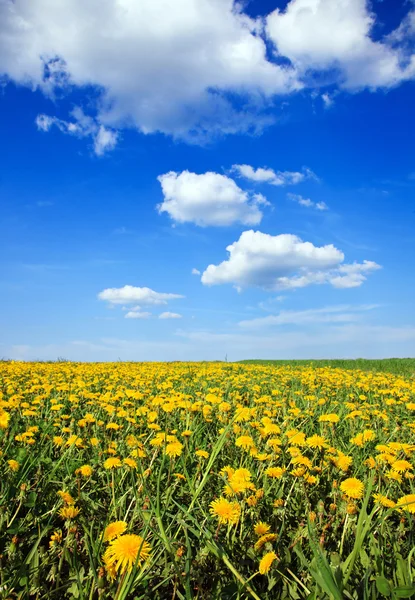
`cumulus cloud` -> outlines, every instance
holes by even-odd
[[[57,128],[62,132],[78,138],[92,138],[94,151],[97,156],[101,156],[106,152],[113,150],[117,143],[119,136],[117,132],[102,125],[100,125],[93,119],[84,114],[82,110],[78,107],[72,111],[71,115],[73,119],[72,121],[67,121],[43,114],[38,115],[35,122],[39,131],[47,132],[53,127]]]
[[[236,164],[231,167],[238,175],[249,180],[262,183],[267,183],[271,185],[278,186],[295,185],[300,183],[307,179],[313,179],[318,180],[318,177],[309,168],[305,167],[300,172],[282,171],[275,172],[273,169],[267,168],[258,168],[256,169],[250,165],[244,164]]]
[[[246,329],[255,329],[265,327],[274,326],[291,325],[302,326],[307,324],[326,323],[341,323],[354,322],[360,319],[362,313],[378,308],[378,305],[373,304],[371,305],[342,305],[330,306],[317,309],[310,309],[298,311],[290,310],[284,310],[275,315],[270,315],[263,317],[240,321],[239,326]]]
[[[0,39],[0,71],[17,82],[46,90],[95,85],[100,92],[96,106],[99,122],[110,127],[134,126],[145,134],[159,131],[176,136],[187,136],[192,132],[204,133],[209,130],[232,132],[254,127],[259,105],[267,98],[302,87],[292,67],[275,64],[267,59],[266,44],[260,34],[261,22],[250,18],[231,0],[139,0],[90,1],[75,0],[0,0]],[[236,110],[229,99],[229,92],[244,96],[252,110]]]
[[[194,268],[193,268],[191,272],[193,276],[194,275],[200,275],[201,273],[198,269]]]
[[[370,260],[362,263],[344,264],[344,253],[331,244],[317,247],[310,242],[305,242],[295,235],[283,234],[274,236],[257,231],[250,230],[242,233],[238,240],[226,248],[229,254],[228,259],[217,265],[210,264],[203,273],[201,279],[204,285],[214,285],[232,283],[238,288],[257,287],[269,290],[293,289],[305,287],[312,284],[330,284],[337,288],[358,287],[364,282],[368,273],[381,267]]]
[[[140,301],[140,305],[148,306],[153,305],[165,305],[170,300],[183,298],[184,296],[172,293],[163,293],[157,292],[147,287],[137,287],[129,285],[126,285],[121,288],[109,288],[105,289],[98,294],[98,299],[101,300],[106,301],[113,305],[118,304],[133,304]],[[136,306],[134,310],[140,310],[140,306]]]
[[[284,10],[276,9],[264,19],[253,19],[243,12],[242,3],[231,0],[115,0],[108,1],[96,0],[0,0],[0,73],[16,83],[40,90],[57,100],[72,91],[81,91],[86,95],[85,102],[98,129],[94,132],[94,146],[97,153],[111,149],[117,143],[114,130],[128,127],[135,128],[145,134],[160,132],[189,140],[200,140],[209,135],[256,131],[273,121],[268,110],[276,98],[310,87],[320,88],[324,81],[351,90],[362,87],[387,88],[415,76],[415,58],[408,40],[413,35],[414,11],[409,11],[407,16],[394,32],[375,42],[371,37],[376,21],[365,0],[290,0]],[[61,131],[75,135],[72,122],[50,117]],[[267,51],[270,43],[274,50],[274,57]]]
[[[328,207],[326,203],[321,201],[319,202],[315,202],[310,199],[302,197],[303,196],[296,194],[290,193],[286,195],[289,199],[297,203],[302,206],[309,208],[313,208],[317,210],[322,211],[328,210]]]
[[[269,204],[261,194],[251,194],[241,189],[230,177],[212,172],[198,174],[185,171],[178,173],[172,171],[158,177],[165,200],[157,208],[160,213],[166,212],[175,221],[181,223],[192,222],[200,226],[227,226],[238,222],[247,225],[254,225],[260,223],[263,214],[259,207]]]
[[[125,318],[128,319],[147,319],[151,317],[152,316],[150,312],[149,312],[130,311],[125,314]]]
[[[182,315],[177,313],[171,312],[165,311],[167,312],[164,312],[159,315],[159,319],[181,319],[182,317]]]
[[[299,73],[310,76],[310,71],[318,72],[321,80],[322,71],[327,73],[328,81],[338,83],[341,87],[351,90],[367,87],[371,88],[390,87],[415,76],[415,55],[402,44],[398,47],[394,42],[397,36],[389,36],[379,41],[375,41],[370,37],[376,21],[375,15],[370,12],[368,0],[291,0],[284,10],[277,9],[267,16],[267,34],[274,44],[276,53],[289,59]],[[403,32],[403,26],[396,31]]]

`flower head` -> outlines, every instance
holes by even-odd
[[[415,494],[410,494],[402,497],[397,501],[396,508],[399,508],[404,510],[413,514],[415,514]]]
[[[271,533],[267,533],[259,538],[254,547],[256,551],[257,550],[260,550],[265,544],[270,543],[276,540],[277,538],[277,534]]]
[[[180,456],[182,452],[183,448],[183,444],[182,444],[178,441],[173,441],[175,442],[168,443],[166,446],[165,453],[166,451],[167,456],[174,457]]]
[[[259,570],[260,574],[267,574],[269,571],[271,567],[273,562],[278,559],[277,555],[273,552],[267,552],[262,558],[259,564]]]
[[[355,478],[348,478],[341,483],[340,486],[341,491],[349,498],[358,499],[362,498],[364,493],[364,485],[359,479]]]
[[[58,514],[64,519],[66,520],[70,520],[75,519],[78,514],[80,513],[80,509],[74,506],[67,506],[62,508],[61,508]]]
[[[9,424],[10,416],[7,412],[0,409],[0,429],[7,429]]]
[[[210,513],[218,518],[219,523],[234,524],[238,522],[241,510],[240,506],[238,502],[232,502],[222,497],[211,502],[210,507]]]
[[[115,570],[121,574],[131,571],[134,566],[138,565],[149,557],[151,548],[150,546],[141,536],[133,534],[124,534],[112,540],[104,555],[104,561],[107,567],[112,566]]]
[[[124,521],[114,521],[116,522],[109,523],[106,527],[104,531],[104,541],[110,541],[120,536],[126,531],[127,527],[127,523]]]
[[[104,468],[108,470],[118,468],[122,466],[122,463],[120,459],[116,457],[111,457],[107,459],[106,459],[104,463]]]
[[[60,496],[64,503],[68,504],[69,505],[73,505],[75,504],[75,500],[74,499],[69,492],[63,491],[59,491],[56,493]]]
[[[83,465],[76,470],[76,474],[79,474],[83,476],[84,477],[89,477],[92,475],[93,471],[92,467],[89,465]]]
[[[267,523],[260,521],[254,525],[254,531],[256,535],[261,536],[269,532],[270,531],[270,527]]]

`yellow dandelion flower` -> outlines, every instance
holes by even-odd
[[[343,471],[347,471],[352,464],[353,460],[352,458],[343,454],[342,454],[337,458],[335,463],[338,468]]]
[[[7,461],[7,462],[11,471],[17,472],[19,470],[20,466],[20,464],[15,460],[11,459]]]
[[[57,494],[58,495],[60,496],[64,503],[68,504],[69,505],[73,505],[75,504],[75,500],[74,499],[69,492],[63,491],[58,491]]]
[[[197,450],[195,453],[195,455],[201,458],[207,459],[209,457],[209,453],[204,450]]]
[[[122,466],[122,463],[119,457],[111,457],[107,459],[106,459],[104,463],[104,468],[107,470],[118,468]]]
[[[114,521],[116,522],[109,523],[106,527],[104,531],[104,541],[111,541],[121,535],[126,531],[127,527],[127,523],[124,521]]]
[[[254,546],[255,550],[261,550],[264,545],[268,543],[271,543],[277,539],[277,534],[271,533],[267,533],[260,537]]]
[[[325,414],[320,416],[319,418],[319,422],[325,422],[334,423],[338,423],[340,419],[340,418],[337,414],[331,413],[329,414]]]
[[[273,552],[267,552],[262,558],[259,564],[259,572],[263,575],[268,573],[274,561],[278,559],[277,555]]]
[[[396,504],[396,508],[402,509],[413,514],[415,514],[415,494],[409,494],[399,498]]]
[[[254,533],[258,536],[262,536],[266,534],[270,531],[270,525],[264,522],[260,521],[254,525]]]
[[[270,467],[265,470],[265,474],[269,477],[274,478],[281,478],[284,474],[286,470],[285,468],[277,467]]]
[[[402,481],[402,475],[396,470],[392,470],[392,469],[385,473],[385,477],[391,480],[397,481],[397,482],[401,483]]]
[[[394,508],[396,504],[395,502],[391,500],[386,496],[383,495],[379,493],[374,493],[373,496],[375,503],[382,505],[383,507],[390,508]]]
[[[80,509],[74,506],[67,506],[62,508],[61,508],[58,514],[64,519],[66,520],[70,520],[75,519],[78,514],[80,513]]]
[[[359,479],[355,478],[348,478],[341,483],[340,486],[341,491],[349,498],[358,499],[362,498],[364,493],[364,485]]]
[[[135,565],[140,565],[142,561],[148,558],[151,550],[150,546],[141,536],[133,534],[125,534],[113,539],[110,544],[104,555],[104,562],[108,565],[112,565],[116,572],[123,574],[126,572],[130,572]]]
[[[413,467],[409,461],[405,460],[397,460],[393,462],[391,466],[392,470],[402,473],[406,471],[414,469],[413,468]]]
[[[137,463],[134,459],[127,457],[128,458],[124,458],[123,463],[133,469],[137,469]]]
[[[93,468],[89,465],[83,465],[76,470],[76,474],[79,474],[83,476],[84,477],[91,477],[91,476],[93,472]]]
[[[322,436],[316,434],[312,436],[311,436],[306,439],[306,445],[311,448],[322,449],[326,447],[327,445],[326,439]]]
[[[179,441],[175,441],[170,443],[166,445],[166,447],[165,451],[167,456],[172,457],[177,457],[181,455],[183,449],[183,445]]]
[[[0,409],[0,429],[6,430],[8,428],[10,419],[10,414],[7,412]]]
[[[374,431],[372,430],[364,430],[363,433],[363,441],[366,442],[372,441],[375,439],[376,435]]]
[[[210,512],[213,516],[218,517],[219,523],[232,524],[236,524],[238,521],[240,516],[241,508],[238,502],[232,502],[222,497],[215,500],[210,503]]]
[[[245,436],[241,436],[236,439],[235,444],[237,447],[241,447],[245,450],[249,450],[251,448],[255,447],[255,443],[251,436],[243,435]]]

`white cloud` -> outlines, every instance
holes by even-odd
[[[246,320],[239,322],[239,326],[246,329],[255,329],[265,327],[287,325],[303,326],[308,324],[327,323],[342,323],[353,322],[359,320],[363,312],[369,311],[379,307],[377,305],[337,305],[316,309],[300,310],[302,311],[285,310],[281,311],[276,315],[272,315]]]
[[[237,172],[240,176],[252,181],[270,184],[276,186],[296,185],[307,179],[313,179],[318,180],[317,176],[309,168],[305,167],[300,172],[282,171],[275,172],[273,169],[267,168],[258,168],[256,169],[250,165],[244,164],[236,164],[232,166],[232,171]]]
[[[193,276],[194,275],[200,275],[201,273],[198,269],[194,268],[193,268],[191,272]]]
[[[315,203],[315,208],[318,210],[325,211],[323,210],[328,210],[328,207],[326,203],[322,201]]]
[[[103,155],[106,152],[114,149],[118,141],[118,134],[114,131],[107,128],[102,125],[100,125],[96,134],[94,138],[94,147],[95,153],[99,156]]]
[[[300,205],[309,208],[313,208],[317,210],[322,211],[328,210],[328,207],[326,203],[321,201],[319,202],[315,202],[310,199],[305,198],[298,194],[288,193],[287,197],[291,200],[298,203]]]
[[[290,234],[283,234],[275,236],[251,230],[243,232],[238,240],[226,248],[229,254],[229,258],[218,265],[209,265],[203,273],[201,280],[204,285],[214,285],[232,283],[238,288],[257,287],[270,290],[302,288],[312,284],[331,284],[337,288],[355,287],[361,285],[366,278],[366,274],[381,267],[375,263],[368,261],[351,265],[343,264],[345,254],[331,244],[316,248],[311,242],[304,242],[297,236]]]
[[[366,274],[381,268],[378,264],[372,261],[364,260],[362,264],[357,263],[341,265],[338,270],[338,275],[333,277],[330,282],[335,288],[344,288],[359,287],[366,279]]]
[[[328,93],[323,93],[321,96],[325,108],[327,109],[331,107],[334,103],[333,95],[331,95]]]
[[[393,43],[393,36],[380,41],[373,41],[370,36],[376,21],[374,14],[369,11],[367,0],[291,0],[285,10],[277,9],[267,17],[267,32],[278,53],[288,58],[300,73],[310,75],[310,70],[321,71],[326,71],[329,83],[335,81],[342,87],[348,89],[390,87],[415,76],[415,56],[403,46],[397,47]]]
[[[119,136],[117,132],[97,123],[94,119],[85,115],[81,109],[78,107],[72,111],[71,115],[74,120],[70,122],[43,114],[38,115],[36,119],[36,124],[39,130],[46,132],[50,130],[53,126],[57,127],[61,132],[80,138],[92,138],[94,151],[97,156],[102,156],[105,152],[113,150],[117,143]]]
[[[149,312],[130,311],[125,314],[125,318],[128,319],[147,319],[151,317],[152,316],[150,312]]]
[[[233,0],[95,0],[0,0],[0,73],[16,83],[40,90],[56,100],[74,90],[86,93],[85,105],[94,117],[95,129],[93,145],[98,154],[113,148],[117,141],[114,129],[135,128],[145,134],[160,132],[187,139],[203,139],[207,136],[259,130],[274,120],[267,110],[276,98],[310,87],[320,88],[326,74],[327,82],[352,90],[362,87],[390,87],[415,76],[415,59],[408,40],[414,31],[415,11],[410,12],[395,32],[375,42],[370,35],[376,23],[374,15],[369,12],[366,0],[291,0],[284,10],[277,9],[265,19],[251,19],[242,9],[242,4]],[[61,131],[75,135],[78,124],[48,116]],[[270,42],[274,44],[275,56],[270,58],[267,47]],[[40,126],[48,126],[44,115]],[[311,77],[315,70],[320,77]]]
[[[129,304],[138,302],[142,305],[150,306],[151,305],[165,305],[170,300],[183,298],[184,296],[172,293],[159,293],[147,287],[135,287],[130,285],[126,285],[121,288],[109,288],[105,289],[98,294],[98,298],[101,300],[107,301],[111,304]],[[132,310],[140,310],[139,305]]]
[[[177,313],[166,311],[168,312],[164,312],[159,315],[159,319],[181,319],[182,317],[182,315]]]
[[[259,223],[263,216],[259,206],[269,204],[261,194],[249,194],[241,189],[230,177],[212,172],[207,172],[203,174],[198,174],[185,171],[178,173],[172,171],[158,177],[164,196],[164,201],[157,208],[160,213],[167,212],[174,221],[182,223],[187,222],[193,222],[200,226],[226,226],[238,222],[248,225],[254,225]]]
[[[96,85],[100,93],[95,106],[99,123],[113,127],[133,126],[144,133],[161,132],[178,136],[187,136],[191,132],[203,135],[211,129],[219,133],[244,131],[249,127],[256,127],[257,107],[274,94],[286,93],[301,87],[291,67],[278,65],[267,60],[266,45],[260,34],[261,22],[250,18],[231,0],[139,0],[84,1],[77,0],[0,0],[0,71],[18,83],[40,88],[49,93],[57,87],[64,91],[71,86],[81,87]],[[245,109],[235,110],[228,98],[228,91],[245,97]]]

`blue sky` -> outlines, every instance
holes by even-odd
[[[1,323],[0,356],[17,359],[130,360],[194,360],[260,358],[382,357],[415,355],[415,324],[413,306],[415,287],[415,161],[414,152],[415,6],[409,1],[317,0],[254,0],[238,7],[229,0],[178,0],[175,6],[164,0],[107,0],[100,4],[66,0],[0,0],[0,157]]]

